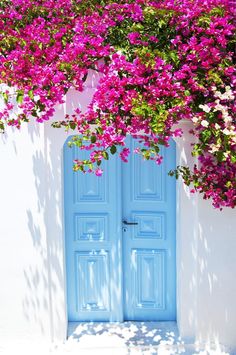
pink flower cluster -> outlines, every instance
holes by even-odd
[[[177,2],[173,0],[146,0],[110,2],[100,6],[96,0],[85,1],[81,0],[10,0],[0,5],[0,88],[2,95],[0,118],[0,130],[9,125],[20,127],[21,122],[34,119],[39,122],[52,119],[57,103],[62,103],[69,88],[73,87],[81,92],[89,70],[100,71],[101,78],[91,103],[85,113],[75,110],[74,115],[65,117],[65,121],[53,123],[55,127],[65,126],[76,130],[77,135],[71,143],[91,152],[88,160],[75,160],[74,169],[102,175],[100,165],[103,159],[108,159],[110,154],[118,153],[123,161],[127,162],[130,152],[125,146],[125,136],[130,135],[142,142],[143,148],[135,151],[147,158],[161,164],[160,145],[168,146],[172,137],[181,136],[182,132],[175,126],[182,120],[190,120],[193,124],[192,134],[199,140],[193,147],[193,154],[198,156],[199,163],[192,171],[185,169],[179,170],[185,183],[190,184],[206,198],[211,198],[215,207],[236,206],[236,81],[234,36],[236,28],[232,0],[185,0]]]

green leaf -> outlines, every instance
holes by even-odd
[[[205,142],[204,143],[208,141],[212,135],[212,132],[209,130],[205,130],[201,132],[200,137],[201,141]]]
[[[227,181],[225,185],[228,189],[229,188],[232,186],[232,182],[231,181]]]
[[[169,54],[170,57],[175,64],[178,64],[179,63],[179,59],[177,51],[171,51]]]
[[[165,26],[166,25],[166,21],[165,20],[161,18],[161,20],[160,18],[157,22],[158,27],[161,28]]]
[[[220,163],[221,162],[225,160],[224,153],[221,151],[220,151],[216,153],[217,159]]]
[[[177,179],[179,178],[179,172],[176,168],[175,170],[170,170],[168,173],[169,176],[174,177]]]
[[[5,104],[9,103],[8,102],[9,97],[7,93],[3,92],[2,93],[2,94]]]
[[[23,92],[22,91],[18,91],[17,93],[16,100],[18,104],[22,104],[24,96]]]
[[[0,123],[0,131],[1,133],[4,132],[5,129],[4,124],[1,120]]]
[[[231,159],[232,163],[236,163],[236,153],[235,155],[231,155]]]
[[[31,99],[33,100],[34,96],[33,90],[29,90],[28,95],[30,98]]]
[[[70,127],[73,131],[77,126],[77,124],[75,122],[71,121],[69,124]]]
[[[96,130],[98,134],[102,134],[103,132],[102,128],[98,127],[97,126]]]
[[[33,111],[32,109],[31,115],[34,117],[38,117],[37,111],[34,109]],[[55,126],[54,125],[54,127],[55,127]]]
[[[190,94],[191,94],[189,90],[185,90],[184,92],[185,96],[190,96]]]
[[[77,139],[74,143],[77,147],[81,147],[82,146],[82,142],[81,139]]]
[[[62,38],[62,43],[63,47],[65,47],[67,43],[67,39],[64,35]]]
[[[94,135],[92,136],[91,137],[91,143],[95,143],[96,141],[97,140],[95,135]]]
[[[109,159],[109,156],[107,152],[105,151],[104,150],[103,155],[104,159],[107,160]]]
[[[158,153],[160,152],[160,149],[158,145],[155,145],[154,148],[155,152]]]
[[[114,155],[117,151],[117,149],[115,145],[113,145],[110,149],[111,154],[113,154]]]
[[[214,8],[210,11],[210,15],[213,16],[218,16],[216,15],[223,17],[225,12],[224,8],[220,6]]]

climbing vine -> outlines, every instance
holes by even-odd
[[[236,207],[236,122],[235,15],[233,7],[227,0],[155,0],[98,1],[72,0],[2,0],[0,4],[0,83],[1,97],[0,130],[4,131],[6,126],[20,127],[23,122],[52,120],[52,126],[75,130],[75,135],[69,144],[91,152],[88,160],[75,160],[73,169],[102,175],[102,161],[109,159],[110,154],[119,154],[122,160],[126,162],[130,153],[125,144],[125,136],[130,135],[142,142],[142,147],[134,152],[161,164],[160,145],[168,147],[171,137],[182,136],[182,132],[178,125],[184,120],[192,122],[193,127],[191,131],[193,138],[192,153],[199,161],[192,170],[186,166],[180,166],[169,173],[177,177],[181,175],[185,183],[192,186],[192,190],[202,193],[205,199],[211,198],[215,208]],[[65,101],[65,95],[71,87],[80,92],[84,90],[87,74],[91,70],[101,73],[98,85],[91,102],[84,113],[77,107],[72,115],[66,115],[64,120],[55,122],[55,107]]]

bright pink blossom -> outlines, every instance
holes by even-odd
[[[135,150],[146,158],[161,163],[160,145],[169,146],[170,138],[182,136],[182,131],[175,126],[184,119],[194,123],[191,132],[194,136],[193,152],[198,158],[200,164],[191,171],[184,167],[179,170],[186,184],[192,184],[206,199],[211,198],[215,207],[236,207],[236,76],[233,38],[235,31],[233,0],[188,0],[176,1],[172,0],[154,1],[149,0],[121,1],[99,6],[96,1],[89,8],[84,1],[52,0],[9,0],[6,5],[0,5],[0,88],[1,94],[0,131],[7,125],[19,128],[23,121],[35,120],[40,123],[53,118],[56,105],[64,102],[66,94],[71,87],[78,91],[83,91],[88,73],[92,70],[102,74],[88,110],[82,113],[76,106],[74,113],[61,122],[53,123],[57,127],[64,126],[75,130],[78,135],[71,141],[88,154],[89,158],[85,160],[75,159],[73,169],[102,175],[100,164],[117,152],[125,163],[130,152],[125,146],[125,138],[130,135],[139,141],[144,148]]]

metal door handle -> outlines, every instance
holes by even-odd
[[[138,225],[138,223],[136,222],[128,222],[125,220],[122,222],[126,225]]]

